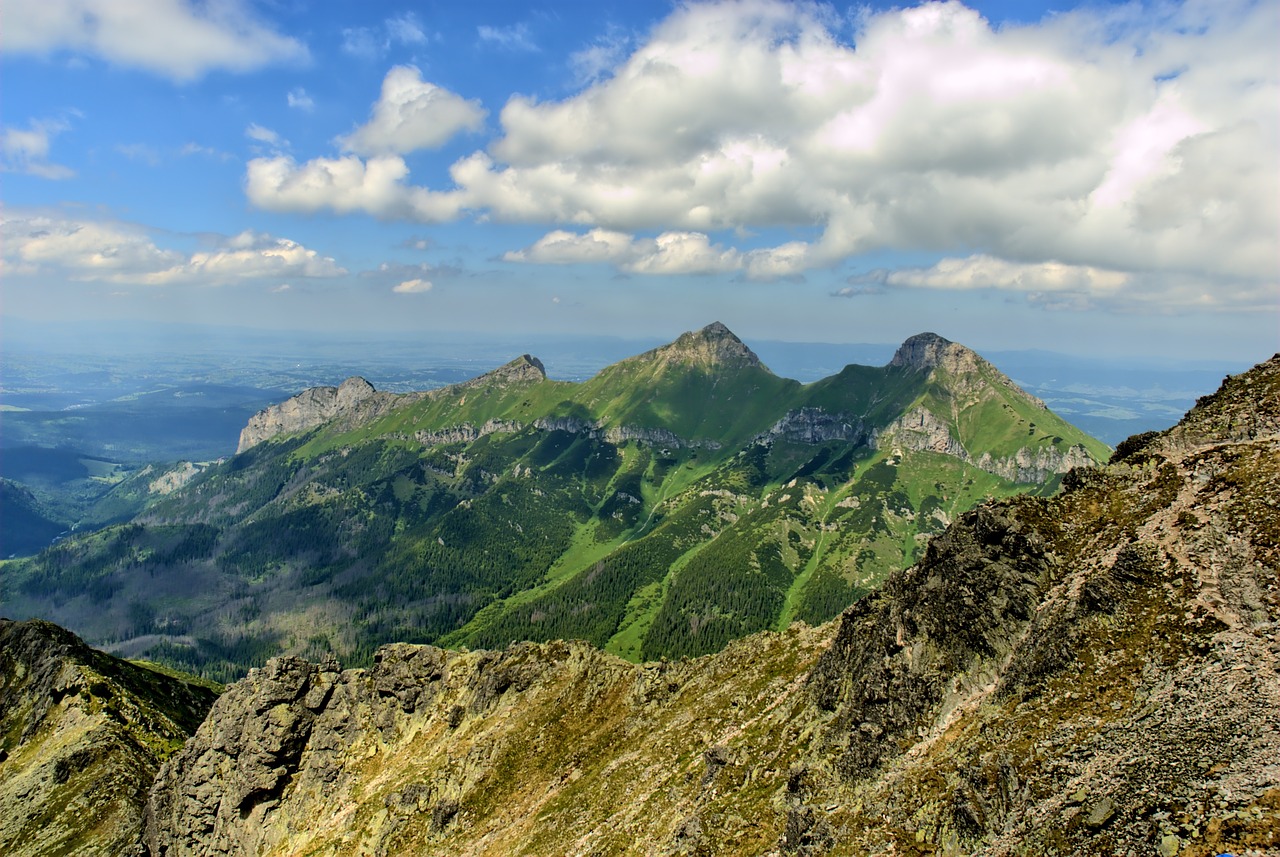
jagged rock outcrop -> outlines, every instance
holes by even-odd
[[[228,690],[191,742],[165,766],[152,792],[146,839],[154,855],[337,853],[428,854],[621,853],[638,848],[653,853],[677,853],[683,843],[714,844],[727,808],[718,806],[718,794],[749,777],[783,786],[799,729],[789,718],[804,696],[800,677],[818,654],[824,634],[798,626],[785,635],[764,634],[699,663],[633,665],[581,643],[518,644],[504,651],[450,652],[427,646],[384,646],[371,669],[338,671],[335,666],[280,658]],[[749,847],[766,850],[773,834],[767,829],[748,830],[738,818],[736,836]],[[758,724],[745,736],[739,718],[754,718]]]
[[[465,389],[493,385],[501,387],[516,384],[538,383],[546,379],[545,367],[539,359],[527,353],[496,369],[470,380],[454,385],[452,389]]]
[[[425,398],[485,387],[501,389],[515,385],[536,383],[546,379],[545,369],[540,360],[527,353],[496,369],[464,382],[433,391],[398,394],[379,392],[366,380],[357,376],[348,379],[338,386],[310,388],[278,405],[269,406],[253,416],[241,433],[236,453],[241,453],[264,441],[280,435],[304,431],[338,419],[344,427],[372,421],[396,408],[403,407]],[[469,425],[446,430],[461,440],[473,440],[483,432]],[[459,441],[429,439],[426,443],[446,443]],[[467,437],[468,430],[477,433],[472,437]]]
[[[418,431],[414,436],[415,440],[424,446],[432,446],[471,442],[485,436],[496,433],[517,433],[525,427],[518,422],[509,420],[490,419],[478,427],[467,422],[453,427],[433,431],[427,430]]]
[[[583,435],[615,444],[632,441],[648,445],[676,449],[687,448],[694,449],[698,448],[719,449],[721,444],[712,440],[682,438],[670,430],[649,427],[625,425],[602,426],[599,422],[571,417],[541,418],[533,424],[542,431],[560,431]]]
[[[194,731],[216,697],[211,689],[121,661],[89,648],[72,633],[43,621],[14,622],[0,618],[0,853],[14,857],[57,854],[112,855],[142,854],[141,830],[148,789],[162,761]]]
[[[237,453],[243,452],[259,443],[281,434],[301,431],[319,426],[342,414],[350,414],[362,403],[376,397],[386,401],[391,394],[380,394],[363,378],[351,377],[337,387],[329,386],[310,388],[277,405],[271,405],[251,417],[240,436]]]
[[[876,432],[874,436],[874,444],[881,449],[899,448],[905,450],[936,452],[967,460],[970,454],[952,434],[950,426],[932,411],[924,408],[916,408]]]
[[[834,643],[812,674],[814,704],[829,712],[811,777],[822,787],[843,794],[852,806],[824,820],[843,835],[831,853],[864,853],[887,842],[934,851],[1002,855],[1030,853],[1208,855],[1273,853],[1280,841],[1280,578],[1280,437],[1265,415],[1242,433],[1230,428],[1247,415],[1280,413],[1279,356],[1225,385],[1169,433],[1121,451],[1111,466],[1068,473],[1063,493],[1050,500],[1022,498],[971,511],[929,546],[926,558],[846,613]]]
[[[815,444],[831,441],[846,441],[856,444],[867,443],[873,437],[861,418],[846,414],[832,414],[820,408],[802,408],[789,412],[768,430],[754,438],[757,443],[782,439],[790,442]]]

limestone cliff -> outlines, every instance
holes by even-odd
[[[43,621],[13,622],[0,618],[0,852],[11,857],[61,854],[106,855],[142,854],[141,829],[148,788],[162,760],[179,747],[195,729],[216,697],[211,689],[149,670],[92,650],[71,633]]]
[[[255,445],[278,435],[301,431],[321,425],[341,414],[350,413],[360,404],[370,400],[387,401],[388,394],[379,394],[371,384],[359,377],[351,377],[337,387],[329,386],[310,388],[277,405],[272,405],[255,414],[241,432],[237,453],[243,452]]]

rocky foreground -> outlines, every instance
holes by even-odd
[[[1279,355],[1205,397],[1176,429],[1126,441],[1108,466],[1074,471],[1053,499],[1021,498],[977,508],[932,541],[924,558],[826,626],[753,635],[710,657],[667,663],[633,665],[580,643],[516,644],[502,651],[447,651],[427,646],[385,646],[367,671],[282,657],[226,690],[192,738],[165,762],[151,787],[144,836],[154,855],[978,854],[1255,855],[1280,853],[1280,368]],[[36,769],[16,759],[41,740],[37,732],[17,734],[5,719],[5,804]],[[7,676],[0,714],[24,686]],[[96,806],[102,792],[86,792],[81,805]],[[50,791],[29,790],[32,801],[50,801]],[[134,784],[144,790],[148,770],[139,766]]]

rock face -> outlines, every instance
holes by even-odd
[[[1075,444],[1065,447],[1023,447],[1010,456],[996,457],[987,452],[973,456],[952,433],[950,427],[932,411],[924,408],[917,408],[873,434],[872,441],[877,448],[934,452],[957,458],[980,469],[1017,483],[1031,484],[1045,482],[1051,478],[1076,468],[1091,466],[1096,461],[1083,446]]]
[[[500,385],[536,383],[546,379],[545,367],[540,360],[528,354],[523,355],[496,369],[458,385],[459,388],[472,388],[486,386],[496,381]]]
[[[501,652],[449,652],[427,646],[384,646],[371,670],[343,670],[293,659],[276,660],[228,690],[192,741],[163,769],[152,792],[146,839],[153,855],[329,853],[458,854],[677,852],[693,843],[713,844],[732,808],[720,799],[749,776],[781,789],[798,745],[799,727],[791,718],[805,703],[802,678],[820,650],[825,634],[798,626],[785,635],[765,634],[695,663],[633,665],[580,643],[519,644]],[[766,824],[749,831],[740,817],[732,825],[741,845],[753,854],[769,849],[775,834]]]
[[[378,395],[373,386],[361,377],[351,377],[337,387],[326,386],[308,389],[278,405],[269,406],[252,417],[241,433],[236,453],[241,453],[255,445],[280,434],[295,432],[316,427],[342,414],[350,413],[360,404]]]
[[[0,618],[0,853],[8,855],[121,855],[142,853],[141,829],[148,788],[161,763],[194,731],[216,697],[212,690],[136,666],[88,648],[73,634],[43,621],[13,622]]]
[[[969,511],[929,545],[925,557],[827,626],[751,636],[710,657],[634,666],[577,643],[518,644],[500,652],[452,652],[407,645],[386,646],[368,671],[282,658],[227,691],[191,742],[166,764],[151,793],[147,838],[153,854],[985,854],[1274,854],[1280,844],[1280,361],[1279,355],[1205,399],[1176,429],[1123,446],[1109,465],[1070,473],[1056,498],[1016,498]]]
[[[843,835],[831,853],[864,853],[887,841],[945,852],[980,853],[1166,854],[1273,853],[1280,843],[1280,601],[1280,443],[1275,418],[1280,398],[1279,356],[1226,384],[1170,432],[1119,452],[1109,467],[1069,473],[1062,493],[1049,501],[1024,498],[976,509],[931,543],[924,561],[891,579],[883,591],[851,608],[810,681],[815,705],[831,714],[817,743],[815,783],[844,793],[853,807],[824,820]]]
[[[820,408],[802,408],[788,413],[767,431],[756,437],[756,442],[769,442],[779,438],[796,443],[821,443],[834,440],[863,444],[871,440],[873,435],[867,428],[861,418],[851,415],[830,413]]]

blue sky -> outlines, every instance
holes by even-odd
[[[345,3],[296,0],[4,0],[0,33],[0,252],[4,323],[100,320],[135,325],[139,336],[166,320],[300,330],[610,334],[662,338],[720,319],[746,339],[891,343],[926,328],[980,349],[1039,348],[1081,354],[1260,360],[1280,348],[1280,76],[1275,58],[1280,2],[1211,2],[1076,5],[1061,3],[812,4],[763,0],[710,3]]]

